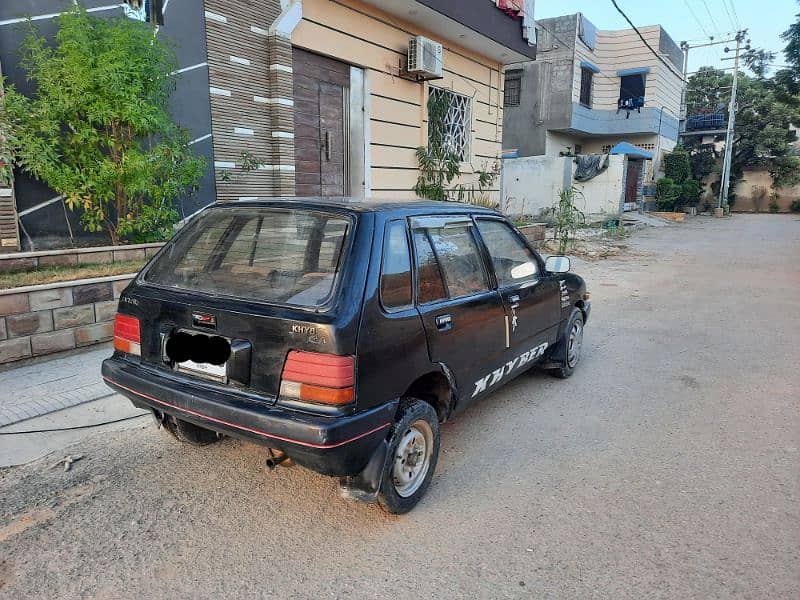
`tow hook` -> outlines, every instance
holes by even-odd
[[[269,456],[266,460],[266,465],[269,470],[272,471],[278,466],[287,461],[291,458],[286,454],[282,452],[277,452],[271,448],[268,448]]]

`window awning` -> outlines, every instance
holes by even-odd
[[[638,148],[631,144],[623,141],[618,143],[610,149],[609,154],[616,155],[625,155],[630,157],[651,160],[653,159],[653,153]]]
[[[593,72],[594,73],[598,73],[600,72],[600,68],[593,63],[585,60],[580,62],[580,66],[581,68],[585,68]]]
[[[645,75],[651,71],[650,67],[638,67],[636,68],[623,69],[617,71],[617,76],[621,77],[640,74]]]

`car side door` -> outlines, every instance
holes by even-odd
[[[560,291],[558,281],[546,271],[540,258],[505,219],[492,217],[476,217],[475,223],[495,274],[497,289],[503,300],[509,321],[509,345],[513,355],[531,351],[526,357],[528,361],[540,358],[549,346],[556,342],[561,318]]]
[[[444,364],[452,372],[459,393],[455,408],[461,409],[477,394],[473,394],[475,383],[483,374],[503,363],[505,348],[505,311],[502,299],[492,284],[484,262],[483,253],[474,231],[474,222],[467,216],[411,218],[411,222],[415,261],[416,291],[417,305],[426,333],[430,361]]]

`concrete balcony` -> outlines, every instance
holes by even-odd
[[[591,109],[578,103],[573,103],[570,125],[562,131],[584,136],[613,136],[647,134],[660,134],[669,139],[678,140],[679,122],[677,118],[661,108],[645,107],[640,111],[613,110]]]

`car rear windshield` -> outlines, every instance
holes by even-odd
[[[300,209],[266,208],[242,208],[213,209],[200,216],[189,226],[190,230],[177,237],[144,275],[145,282],[173,288],[238,297],[266,302],[307,307],[318,307],[326,304],[333,294],[337,277],[343,262],[343,251],[351,225],[350,219],[342,215]]]

